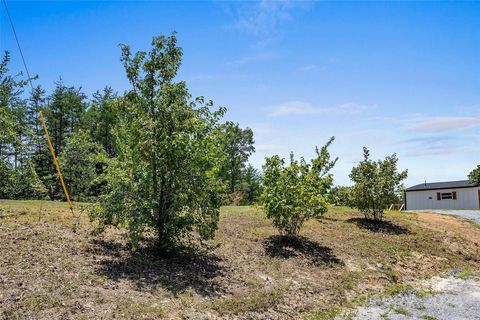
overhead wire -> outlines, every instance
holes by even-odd
[[[54,150],[51,143],[46,124],[41,111],[40,112],[40,116],[45,133],[49,144],[53,159],[55,165],[63,188],[65,193],[66,198],[70,209],[73,215],[73,207],[71,203],[68,191],[63,179],[58,162],[57,162]],[[32,90],[32,94],[34,92],[34,88],[32,82],[32,78],[30,75],[23,52],[14,24],[7,5],[6,0],[2,0],[9,21],[19,50],[24,67],[28,78],[27,80]]]
[[[6,0],[2,0],[11,27],[17,44],[25,70],[28,78],[28,81],[33,93],[34,88],[32,83],[32,79],[29,72],[24,56],[20,43],[16,30],[7,5]]]

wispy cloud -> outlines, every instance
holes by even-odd
[[[319,68],[319,66],[315,64],[307,64],[309,65],[305,65],[298,68],[298,71],[305,72],[314,70]]]
[[[421,137],[415,137],[399,141],[399,143],[404,144],[414,144],[428,146],[437,145],[449,142],[455,139],[454,138],[453,136],[423,136]]]
[[[264,53],[260,53],[253,55],[245,56],[232,61],[225,63],[229,66],[239,66],[251,63],[268,61],[273,59],[277,56],[275,54],[268,52],[262,52]]]
[[[404,151],[407,156],[412,157],[439,155],[446,155],[466,153],[479,152],[480,148],[478,146],[480,142],[480,136],[466,132],[452,132],[453,130],[457,130],[458,126],[451,130],[449,126],[444,127],[443,122],[441,127],[434,126],[435,130],[427,130],[426,134],[421,136],[417,136],[399,141],[399,143],[405,145]],[[445,136],[444,131],[451,132],[450,134]],[[426,127],[430,129],[430,125]],[[439,130],[440,127],[443,130]]]
[[[358,113],[376,108],[376,105],[362,105],[350,102],[330,107],[317,107],[307,102],[297,101],[292,101],[284,104],[272,107],[270,111],[269,115],[277,117],[279,116],[298,115],[319,115],[326,114],[347,115],[358,114]]]
[[[450,147],[439,147],[423,148],[419,148],[409,151],[405,156],[411,157],[415,157],[431,155],[447,155],[463,153],[469,153],[480,152],[480,147],[462,146],[452,146]]]
[[[446,132],[451,131],[468,129],[476,127],[480,127],[480,116],[465,116],[463,117],[434,117],[420,120],[413,123],[411,127],[414,130],[424,132]]]
[[[187,82],[206,81],[208,81],[218,79],[225,77],[225,75],[217,74],[196,74],[192,75],[189,75],[183,76],[183,80],[187,81]]]
[[[288,0],[279,0],[275,1],[267,0],[261,0],[263,1],[247,2],[241,3],[237,2],[229,8],[234,15],[234,22],[227,28],[235,29],[253,36],[257,39],[258,45],[266,44],[277,37],[279,33],[279,26],[283,23],[293,20],[297,13],[306,9],[312,5],[307,2]]]

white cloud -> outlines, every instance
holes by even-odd
[[[421,120],[418,121],[411,126],[414,130],[418,131],[427,132],[442,132],[459,130],[468,129],[476,127],[480,127],[480,117],[470,116],[466,116],[464,117],[434,117]]]
[[[336,106],[328,107],[317,107],[307,102],[297,101],[293,101],[280,105],[270,108],[269,116],[277,116],[300,115],[312,115],[331,114],[335,114],[348,115],[357,114],[364,111],[369,110],[376,108],[376,106],[372,105],[360,105],[352,102],[341,104]]]

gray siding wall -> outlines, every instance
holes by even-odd
[[[436,190],[414,191],[407,191],[406,194],[407,210],[439,209],[479,209],[479,202],[478,187],[473,187],[471,188],[448,189]],[[437,192],[445,193],[446,192],[453,192],[457,192],[457,200],[447,199],[441,200],[437,200]]]

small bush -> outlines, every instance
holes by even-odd
[[[316,148],[316,156],[309,165],[302,157],[298,162],[291,153],[290,166],[285,166],[285,160],[276,155],[266,159],[266,163],[263,167],[264,171],[264,177],[263,204],[268,218],[273,220],[274,226],[279,230],[282,235],[297,235],[305,222],[312,218],[320,218],[327,210],[329,204],[327,200],[328,192],[332,185],[333,181],[330,171],[336,163],[337,159],[331,161],[328,148],[334,140],[333,136],[321,149]]]
[[[366,219],[370,219],[378,221],[382,221],[384,209],[388,204],[398,202],[398,194],[402,187],[401,181],[407,178],[408,170],[398,172],[397,167],[398,158],[396,154],[386,157],[384,160],[374,161],[370,159],[370,153],[368,149],[364,147],[364,160],[360,162],[357,166],[353,168],[350,177],[355,184],[352,188],[350,194],[350,200],[352,205],[358,209],[364,214]]]

